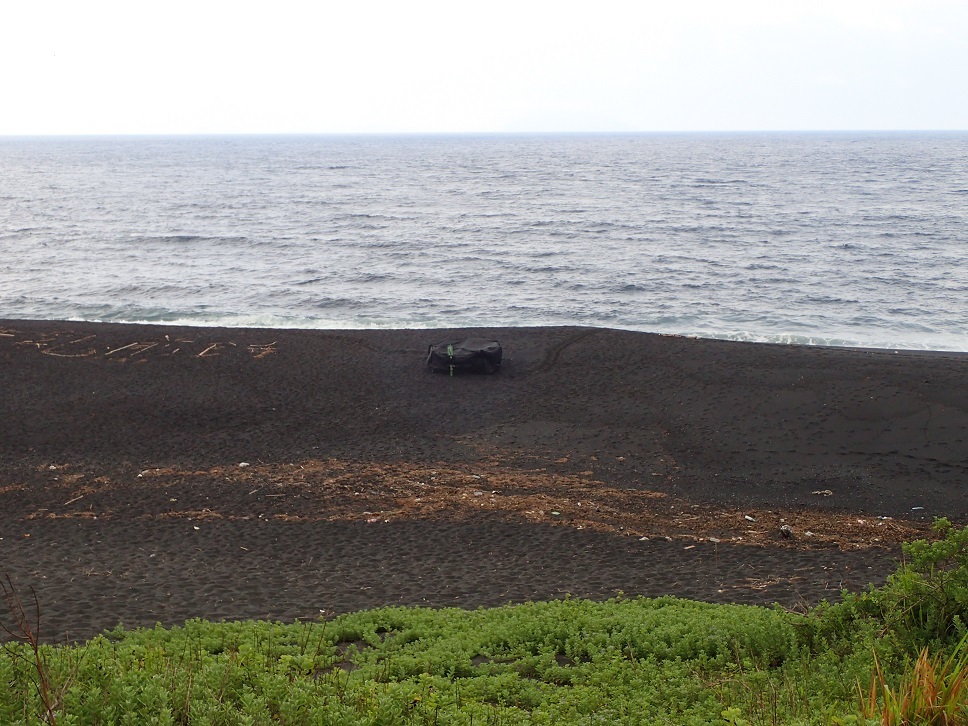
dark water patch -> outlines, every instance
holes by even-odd
[[[314,310],[359,310],[362,302],[357,299],[346,297],[325,297],[308,298],[306,304]]]
[[[156,243],[178,245],[188,245],[196,243],[225,242],[223,243],[245,243],[249,241],[247,238],[234,236],[211,236],[191,234],[173,234],[169,235],[132,235],[132,239],[138,243]]]
[[[378,273],[368,272],[364,273],[359,273],[346,279],[349,283],[365,284],[383,283],[397,279],[396,275],[388,273]]]

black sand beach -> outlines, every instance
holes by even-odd
[[[895,566],[899,542],[924,533],[935,515],[963,523],[968,517],[968,395],[965,354],[874,351],[735,343],[586,328],[484,329],[504,344],[506,365],[494,376],[441,376],[423,369],[426,345],[467,331],[318,331],[214,329],[9,320],[0,322],[0,566],[23,591],[34,586],[43,607],[47,639],[83,638],[115,625],[174,624],[191,617],[293,619],[390,604],[472,607],[563,596],[674,595],[712,601],[806,605],[881,581]],[[781,523],[793,527],[792,539],[779,535]]]

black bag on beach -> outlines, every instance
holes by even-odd
[[[444,342],[430,345],[428,350],[427,365],[431,370],[452,375],[456,372],[468,372],[489,374],[498,371],[502,360],[502,346],[496,341],[480,338],[468,338],[454,342]]]

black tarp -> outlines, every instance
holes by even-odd
[[[441,342],[428,346],[427,366],[432,370],[452,374],[458,372],[493,373],[499,369],[502,359],[502,348],[499,342],[482,338],[467,338],[462,340]]]

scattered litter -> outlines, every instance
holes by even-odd
[[[810,537],[816,536],[814,534],[814,533],[808,530],[808,531],[805,532],[805,536]]]
[[[794,534],[793,528],[788,525],[789,524],[785,524],[780,527],[780,531],[781,535],[785,538],[792,538]]]
[[[709,541],[715,544],[718,544],[721,540],[718,538],[713,537],[709,537]]]
[[[560,516],[562,512],[558,511],[551,511],[551,514],[555,516]]]
[[[745,515],[744,519],[750,522],[754,522],[756,521],[755,518],[749,515]]]
[[[237,465],[241,468],[248,467],[250,466],[250,463],[246,462],[241,462]]]
[[[200,527],[198,526],[193,526],[193,529],[196,530],[200,530]]]
[[[817,490],[812,492],[813,495],[824,496],[832,496],[834,491],[827,489],[824,490]]]
[[[924,510],[924,507],[922,506],[916,506],[911,508],[912,511]]]
[[[644,536],[639,538],[639,541],[648,541],[649,538]]]
[[[690,550],[695,548],[695,545],[691,545],[684,547],[684,550]]]

